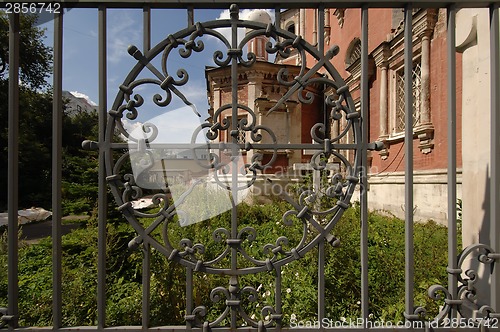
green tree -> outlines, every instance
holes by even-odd
[[[22,83],[20,89],[19,116],[20,120],[19,129],[19,190],[20,206],[29,207],[33,205],[46,206],[50,203],[51,138],[52,134],[51,124],[52,100],[52,93],[46,88],[50,87],[46,81],[52,66],[52,49],[44,44],[44,30],[36,26],[36,16],[23,14],[20,18],[20,79]],[[8,16],[0,11],[0,154],[0,209],[6,209],[7,194],[8,118],[8,70],[9,42],[8,44],[9,25]]]
[[[44,30],[36,26],[37,15],[21,15],[20,18],[20,78],[23,84],[33,89],[39,89],[48,85],[46,81],[52,67],[52,49],[44,44]],[[0,11],[0,80],[8,80],[9,33],[9,23],[8,16],[2,11]]]
[[[98,134],[98,114],[95,110],[89,113],[83,112],[71,116],[65,115],[64,120],[63,135],[64,147],[62,171],[63,173],[62,191],[63,199],[63,212],[66,214],[78,214],[91,212],[94,207],[97,200],[98,186],[98,153],[95,151],[85,151],[81,149],[81,144],[85,139],[97,140]]]
[[[20,104],[19,147],[19,192],[20,206],[27,207],[34,205],[47,207],[50,202],[51,141],[51,121],[52,97],[50,93],[41,93],[22,87],[20,93]],[[7,200],[7,151],[8,134],[7,125],[7,104],[3,101],[0,107],[0,123],[2,127],[0,131],[0,145],[1,149],[0,158],[0,208],[5,208]],[[0,100],[5,101],[8,95],[7,81],[0,79]]]
[[[44,30],[36,26],[36,15],[21,15],[20,20],[20,78],[22,83],[20,87],[19,142],[19,207],[41,206],[49,209],[51,202],[52,105],[53,96],[49,85],[46,81],[52,66],[52,49],[44,44]],[[63,204],[65,213],[79,213],[92,210],[95,204],[97,193],[97,152],[82,151],[81,144],[84,139],[97,139],[97,112],[81,113],[70,116],[65,112],[63,116]],[[7,200],[8,112],[8,61],[9,47],[8,42],[9,22],[6,14],[0,11],[0,101],[0,172],[0,210],[6,209]]]

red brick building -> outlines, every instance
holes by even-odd
[[[447,115],[446,84],[442,84],[446,77],[446,11],[435,9],[416,9],[413,14],[413,64],[412,79],[413,83],[414,151],[414,208],[416,221],[432,219],[443,223],[446,219]],[[371,209],[385,210],[403,217],[404,189],[404,114],[403,11],[399,9],[370,9],[368,34],[369,73],[369,141],[384,141],[385,148],[381,151],[369,153],[369,205]],[[263,44],[255,41],[253,45],[254,52],[261,55],[256,64],[249,68],[242,68],[238,90],[240,102],[255,110],[258,123],[270,126],[277,134],[279,142],[311,143],[310,127],[315,123],[323,121],[317,104],[306,105],[297,102],[297,96],[292,97],[286,106],[270,118],[259,115],[284,93],[283,88],[276,84],[276,74],[280,68],[287,65],[290,76],[297,71],[302,60],[299,54],[293,54],[284,60],[277,57],[272,64],[262,52]],[[332,63],[348,85],[358,111],[360,107],[361,47],[361,9],[325,9],[325,36],[319,36],[315,9],[294,9],[281,12],[281,28],[301,36],[310,44],[317,45],[319,38],[324,38],[325,51],[337,44],[341,51],[332,59]],[[209,98],[212,112],[231,97],[229,68],[207,69],[207,81],[209,85]],[[461,57],[457,53],[457,125],[457,144],[458,184],[458,194],[461,198]],[[282,153],[273,164],[280,169],[292,169],[294,164],[308,162],[310,157],[296,151],[293,153]],[[332,135],[343,129],[343,121],[333,121],[331,129]],[[319,86],[313,93],[318,96],[314,103],[323,101]],[[309,54],[306,62],[309,69],[314,60]],[[347,142],[352,139],[348,134],[343,140]],[[228,138],[220,137],[223,142]]]
[[[446,219],[447,115],[446,74],[446,11],[442,9],[415,9],[413,13],[413,72],[414,148],[414,208],[416,220],[433,219],[443,223]],[[404,189],[404,116],[403,11],[399,9],[370,9],[368,33],[369,75],[369,141],[381,140],[386,146],[381,152],[370,152],[369,206],[373,209],[386,210],[403,217]],[[361,10],[349,9],[326,9],[324,42],[326,51],[335,44],[341,48],[339,54],[332,59],[333,64],[345,80],[358,108],[360,98]],[[302,36],[314,46],[318,41],[318,30],[315,10],[298,9],[282,12],[281,27]],[[461,121],[461,56],[457,52],[457,141],[452,143],[457,145],[458,193],[461,198],[461,170],[462,164]],[[332,132],[338,132],[339,128],[332,128]]]

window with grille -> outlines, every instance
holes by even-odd
[[[396,71],[396,124],[395,128],[397,132],[401,132],[405,130],[405,80],[404,69]],[[414,128],[420,121],[421,105],[422,82],[421,81],[421,65],[420,60],[414,63],[412,70],[412,83],[413,105],[412,109],[413,111],[413,124]]]
[[[240,144],[245,144],[246,142],[246,134],[245,130],[241,129],[238,125],[238,130],[237,143]]]
[[[237,137],[237,144],[245,144],[246,142],[246,132],[247,132],[244,128],[240,127],[242,126],[240,122],[243,118],[243,116],[239,116],[236,130],[237,128],[238,133],[236,139]],[[232,141],[232,138],[229,134],[226,138],[227,143]],[[227,119],[228,122],[231,123],[231,116],[228,116]]]

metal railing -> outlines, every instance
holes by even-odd
[[[192,330],[290,330],[281,324],[281,268],[313,248],[318,248],[318,321],[325,317],[324,306],[325,298],[324,261],[325,245],[336,241],[330,233],[348,205],[357,182],[361,188],[368,188],[368,150],[376,150],[377,144],[368,142],[369,89],[368,20],[369,8],[404,8],[405,122],[405,207],[413,207],[413,166],[412,63],[412,9],[429,7],[447,8],[447,73],[448,142],[457,142],[456,96],[455,21],[456,11],[463,7],[488,7],[490,11],[491,132],[490,207],[492,246],[478,244],[467,249],[459,255],[457,251],[456,188],[457,153],[456,144],[448,144],[448,287],[436,287],[429,292],[435,297],[438,290],[446,293],[445,304],[438,317],[455,317],[472,289],[467,289],[468,280],[461,277],[463,257],[480,249],[481,259],[492,266],[490,306],[480,308],[486,317],[499,317],[500,303],[500,275],[496,266],[500,253],[500,132],[500,70],[499,1],[433,1],[415,0],[411,3],[402,0],[382,1],[368,0],[362,1],[340,0],[317,3],[291,0],[283,4],[264,0],[244,1],[124,1],[61,1],[62,6],[98,8],[99,84],[99,175],[97,305],[97,327],[63,327],[61,246],[62,230],[61,186],[62,144],[62,117],[63,13],[54,17],[53,128],[52,172],[53,318],[53,329],[60,331],[87,329],[141,331],[148,329],[171,331]],[[280,144],[276,140],[263,144],[254,136],[253,145],[239,144],[238,137],[229,133],[228,153],[235,157],[243,150],[269,149],[275,157],[278,150],[316,150],[318,158],[333,154],[335,149],[355,151],[354,163],[338,154],[347,171],[344,178],[346,186],[338,197],[333,219],[323,225],[318,223],[316,217],[322,213],[300,200],[289,199],[293,207],[289,212],[313,228],[316,235],[309,241],[284,252],[276,242],[274,257],[266,260],[248,259],[252,267],[239,267],[237,256],[244,254],[235,206],[232,213],[230,229],[221,231],[226,237],[226,251],[221,255],[229,261],[228,266],[222,267],[196,258],[193,247],[187,245],[183,253],[166,243],[160,243],[150,235],[154,228],[177,213],[175,208],[163,207],[150,218],[154,220],[149,227],[143,227],[126,196],[126,187],[136,185],[120,176],[120,162],[113,159],[113,151],[128,148],[132,151],[140,151],[140,144],[153,144],[154,138],[130,138],[128,144],[113,141],[115,129],[127,133],[120,125],[123,114],[141,106],[140,100],[132,98],[137,76],[144,68],[150,70],[165,91],[174,94],[177,82],[164,71],[154,69],[151,60],[164,49],[181,44],[187,52],[196,52],[196,38],[208,33],[223,40],[215,31],[222,26],[232,28],[232,40],[227,40],[227,59],[220,56],[218,66],[231,68],[231,128],[238,128],[238,110],[242,108],[238,101],[238,72],[240,63],[255,64],[252,60],[243,60],[240,46],[236,38],[237,29],[243,27],[276,40],[275,53],[282,56],[290,45],[317,58],[327,76],[314,82],[335,89],[344,114],[356,136],[353,144],[339,144],[334,138],[311,134],[316,144]],[[226,20],[205,22],[201,26],[194,24],[194,10],[206,8],[230,8],[234,2],[241,8],[273,8],[279,23],[280,8],[318,8],[319,36],[324,35],[324,8],[361,8],[361,112],[357,112],[349,92],[344,89],[345,83],[329,60],[336,50],[325,51],[321,37],[315,47],[277,26],[238,20],[237,7],[232,7],[232,17]],[[135,243],[143,245],[144,257],[143,270],[142,326],[106,327],[106,234],[108,185],[110,186],[120,210],[138,233]],[[19,14],[10,14],[9,51],[9,84],[8,209],[9,213],[8,236],[8,307],[2,318],[11,330],[17,330],[18,309],[18,181],[19,93]],[[107,9],[118,8],[144,8],[144,53],[135,48],[129,51],[138,63],[121,87],[111,111],[107,109]],[[186,268],[186,325],[150,328],[150,283],[149,258],[152,247]],[[276,305],[269,321],[258,321],[245,317],[248,327],[238,326],[236,316],[241,313],[238,276],[267,270],[276,272]],[[194,308],[192,290],[193,274],[199,271],[229,276],[229,287],[220,290],[226,297],[226,308],[227,328],[203,320],[200,307]],[[151,11],[157,8],[187,8],[188,17],[187,28],[170,36],[151,49]],[[414,297],[413,209],[405,208],[405,316],[408,321],[418,320],[424,308],[415,308]],[[361,252],[361,318],[369,320],[368,276],[368,213],[367,190],[360,190]],[[210,160],[207,168],[214,171],[215,177],[229,164],[232,178],[227,188],[236,200],[240,191],[237,172],[237,160],[226,164],[214,161],[215,157]],[[214,115],[210,121],[201,126],[212,135],[206,149],[211,150],[222,147],[216,135],[230,127]],[[302,73],[296,77],[279,81],[296,92],[308,85],[315,77]],[[244,167],[251,176],[249,187],[257,180],[257,173],[267,166],[249,161]],[[272,137],[272,129],[242,122],[239,127],[252,134],[267,132]],[[46,328],[30,327],[22,330],[38,331]],[[177,147],[190,149],[195,142]],[[248,109],[249,117],[255,117],[255,111]],[[322,169],[318,159],[317,170]]]

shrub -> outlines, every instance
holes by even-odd
[[[404,222],[396,218],[386,217],[371,213],[369,217],[368,251],[369,259],[369,308],[373,318],[394,321],[401,320],[404,306]],[[340,241],[340,246],[335,248],[327,244],[325,251],[326,315],[333,320],[358,317],[360,313],[360,237],[359,206],[354,206],[347,210],[332,232]],[[111,326],[122,325],[137,325],[141,323],[142,265],[143,251],[130,251],[127,243],[137,235],[128,224],[116,221],[107,223],[107,324]],[[97,227],[90,221],[85,227],[63,236],[63,314],[65,326],[96,325]],[[46,239],[37,244],[22,247],[19,252],[20,325],[51,325],[51,240]],[[427,298],[427,288],[436,283],[446,285],[447,245],[447,231],[445,227],[430,222],[414,226],[415,254],[415,304],[429,309],[431,317],[437,313],[437,305]],[[176,324],[183,324],[185,312],[185,272],[183,267],[169,261],[153,248],[151,254],[151,302],[150,321],[153,326]],[[285,314],[284,323],[288,323],[293,312],[299,320],[315,320],[317,309],[317,249],[313,249],[305,257],[282,267],[282,310]],[[287,234],[293,243],[303,227],[283,227],[282,214],[290,208],[285,202],[253,206],[241,204],[238,209],[240,228],[253,224],[258,235],[254,242],[244,241],[244,247],[252,255],[260,259],[266,258],[261,248],[267,243],[274,243],[279,235]],[[168,234],[175,244],[185,236],[207,245],[204,258],[215,257],[225,245],[213,241],[213,229],[230,225],[230,210],[207,221],[184,227],[172,227]],[[262,320],[261,308],[267,305],[275,306],[274,274],[265,272],[240,277],[241,286],[251,286],[258,290],[258,302],[249,302],[247,296],[243,300],[243,305],[248,315]],[[218,286],[228,287],[228,278],[199,272],[194,275],[194,304],[208,306],[207,318],[213,320],[222,312],[224,301],[213,304],[209,297],[211,289]],[[6,305],[6,280],[0,283],[0,305]],[[0,264],[6,265],[6,250],[1,246]],[[162,242],[160,231],[155,231],[153,237]],[[243,259],[238,264],[247,264]]]

